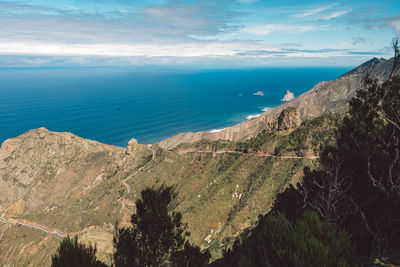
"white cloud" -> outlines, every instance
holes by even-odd
[[[5,3],[0,0],[0,56],[3,63],[9,59],[18,58],[20,64],[46,64],[50,62],[67,62],[73,64],[83,64],[87,63],[103,64],[103,60],[112,64],[121,62],[136,64],[183,62],[212,62],[253,58],[294,58],[344,56],[349,57],[354,55],[342,54],[348,52],[327,50],[316,50],[310,49],[316,45],[301,37],[294,40],[304,45],[274,45],[259,41],[263,36],[276,32],[294,34],[314,30],[329,30],[331,25],[303,23],[307,25],[295,24],[285,15],[278,19],[272,18],[270,24],[263,24],[264,18],[252,18],[247,21],[236,5],[231,6],[225,5],[226,1],[205,0],[188,3],[181,1],[173,1],[169,4],[136,8],[126,7],[119,7],[112,12],[98,13],[87,13],[82,9],[78,10],[72,7],[60,9],[29,5],[17,5],[9,2]],[[295,16],[299,18],[314,15],[312,19],[331,19],[343,15],[347,10],[335,11],[339,8],[328,10],[337,4],[333,4],[308,10]],[[400,19],[391,16],[391,20],[379,21],[382,25],[400,30]],[[258,1],[252,0],[233,0],[237,2],[250,4]],[[307,43],[312,47],[307,49],[298,49],[307,47]],[[274,42],[279,43],[284,41],[275,39]],[[210,58],[216,59],[214,61],[206,60]],[[250,20],[254,25],[247,24]],[[23,58],[27,58],[24,63]]]
[[[294,17],[305,17],[320,13],[321,12],[325,11],[330,9],[336,5],[338,5],[335,3],[333,4],[324,6],[312,9],[302,13],[295,14]]]
[[[345,14],[349,12],[351,10],[344,10],[340,11],[337,11],[333,12],[330,14],[325,16],[321,16],[320,19],[325,20],[329,20],[335,18],[336,18]]]
[[[75,6],[71,6],[67,5],[66,7],[65,5],[65,8],[73,10],[77,10],[75,11],[79,10],[79,8]]]
[[[395,20],[397,21],[392,21],[390,24],[390,26],[394,28],[399,34],[400,30],[400,20]]]
[[[3,43],[0,43],[0,54],[5,55],[29,55],[52,56],[98,56],[121,57],[133,57],[137,56],[150,57],[189,57],[212,56],[230,56],[234,55],[239,51],[244,51],[248,49],[259,49],[263,46],[256,44],[250,44],[246,42],[239,43],[229,42],[213,42],[174,44],[132,44],[128,45],[114,44],[70,44],[48,43],[35,42],[25,43]]]
[[[263,25],[246,27],[240,30],[240,31],[256,35],[267,35],[271,33],[272,32],[277,31],[290,33],[303,32],[313,30],[314,28],[313,26],[303,25],[305,26],[297,25],[276,24],[265,24],[267,25]]]
[[[259,1],[260,0],[236,0],[237,2],[247,4],[252,4]]]
[[[131,45],[109,44],[91,44],[71,45],[52,43],[8,43],[0,42],[0,66],[9,66],[14,65],[18,66],[33,65],[100,65],[104,66],[127,65],[140,65],[187,64],[210,65],[238,64],[242,66],[247,63],[256,64],[269,64],[273,62],[278,65],[299,62],[309,59],[309,63],[319,59],[322,65],[333,63],[336,61],[325,61],[321,59],[337,58],[341,64],[362,57],[364,61],[372,56],[383,55],[381,52],[346,49],[333,49],[329,48],[311,49],[300,47],[296,44],[283,44],[269,45],[257,42],[244,41],[224,42],[213,41],[213,42],[177,44],[141,44]]]

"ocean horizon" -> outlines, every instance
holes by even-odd
[[[215,132],[258,116],[268,109],[279,105],[287,90],[293,92],[296,97],[312,88],[317,82],[332,80],[347,72],[352,67],[317,67],[295,68],[283,67],[231,69],[138,68],[120,67],[116,68],[108,67],[68,67],[64,68],[0,68],[0,143],[35,128],[44,127],[52,131],[71,132],[81,137],[112,145],[125,147],[130,139],[134,138],[145,144],[155,143],[174,135],[184,132],[211,131]],[[260,90],[264,95],[253,95]]]

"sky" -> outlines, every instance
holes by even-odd
[[[400,0],[301,1],[267,0],[191,0],[184,1],[150,0],[14,0],[0,1],[0,66],[67,66],[72,65],[119,66],[169,65],[242,66],[354,66],[374,57],[391,57],[393,53],[391,47],[393,37],[400,36]]]

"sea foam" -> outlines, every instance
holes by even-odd
[[[254,115],[249,115],[245,118],[248,120],[255,118],[260,116],[262,114],[252,114]]]
[[[248,120],[259,117],[261,114],[252,114],[250,115],[249,115],[245,118]],[[265,112],[269,110],[270,109],[272,108],[269,107],[261,107],[263,108],[259,108],[264,112]]]
[[[220,129],[215,129],[208,131],[211,133],[215,133],[220,132],[225,129],[227,128],[222,128]]]

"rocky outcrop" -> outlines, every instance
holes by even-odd
[[[126,154],[129,155],[134,155],[139,152],[144,151],[146,149],[144,145],[139,144],[137,140],[133,138],[128,142],[128,145],[126,149]]]
[[[294,97],[294,93],[289,91],[288,89],[285,95],[282,100],[282,101],[287,102],[292,100],[296,97]]]
[[[277,130],[280,131],[286,131],[290,130],[295,129],[301,125],[301,121],[300,117],[295,108],[291,107],[289,107],[282,111],[278,118],[277,125]]]
[[[270,129],[271,124],[277,119],[281,111],[289,107],[295,107],[301,118],[316,117],[324,113],[335,111],[343,111],[347,109],[347,104],[350,98],[354,96],[355,92],[363,87],[363,83],[367,74],[374,79],[384,80],[388,78],[393,64],[393,58],[389,60],[375,58],[346,73],[335,80],[331,81],[324,81],[317,84],[310,90],[304,93],[291,101],[269,110],[257,117],[249,120],[241,124],[229,127],[219,132],[194,132],[184,133],[165,139],[158,144],[164,148],[172,148],[182,143],[193,143],[205,139],[212,141],[218,140],[239,141],[247,140],[255,136],[264,129]]]

